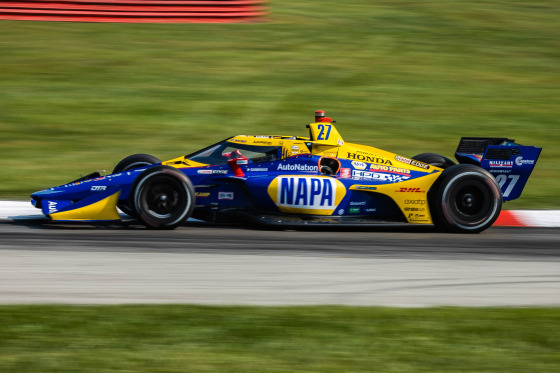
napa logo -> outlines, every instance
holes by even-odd
[[[325,215],[331,215],[342,200],[346,193],[346,189],[342,183],[334,178],[323,176],[310,177],[288,176],[282,176],[274,179],[268,187],[268,193],[281,212],[290,213]]]

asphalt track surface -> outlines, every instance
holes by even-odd
[[[292,305],[341,304],[345,305],[418,307],[442,305],[455,306],[501,306],[560,305],[560,228],[514,228],[496,227],[475,235],[437,233],[430,229],[414,227],[343,229],[272,230],[222,226],[195,222],[171,231],[146,230],[140,226],[116,224],[112,225],[65,224],[25,220],[13,222],[0,222],[0,304],[23,303],[117,304],[132,303],[173,303],[237,305]]]

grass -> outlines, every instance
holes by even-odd
[[[218,307],[163,305],[153,306],[0,306],[0,372],[302,372],[558,372],[560,368],[560,314],[557,309],[535,308],[528,309],[463,308],[404,309],[324,306],[312,307]]]
[[[507,204],[505,208],[559,208],[560,134],[557,130],[560,84],[560,4],[554,0],[469,1],[448,0],[406,1],[303,1],[270,1],[270,15],[266,22],[217,25],[204,24],[152,25],[0,21],[0,154],[1,170],[0,198],[24,198],[36,190],[63,183],[96,169],[111,169],[120,159],[132,153],[151,153],[163,159],[173,158],[234,134],[249,133],[306,135],[305,124],[311,121],[315,109],[324,109],[337,120],[345,140],[372,145],[409,156],[424,152],[437,152],[451,157],[461,136],[509,136],[523,144],[543,147],[543,153],[521,199]]]

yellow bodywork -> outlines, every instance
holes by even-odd
[[[52,220],[75,221],[85,221],[92,220],[92,217],[95,217],[95,220],[105,221],[114,220],[118,220],[121,218],[116,209],[118,198],[120,194],[120,190],[101,200],[80,208],[48,214]]]
[[[412,160],[374,147],[345,142],[332,122],[315,122],[308,125],[309,137],[302,137],[275,135],[269,136],[239,135],[228,140],[232,145],[239,144],[261,146],[277,146],[282,148],[282,158],[305,154],[309,154],[351,160],[357,165],[364,164],[381,172],[406,173],[412,171],[418,171],[428,173],[427,175],[402,182],[376,185],[363,185],[358,182],[349,188],[358,191],[383,194],[389,196],[401,210],[409,223],[433,223],[428,204],[427,193],[443,169]],[[179,156],[162,164],[178,167],[198,167],[206,165]],[[309,213],[295,207],[287,207],[278,206],[280,210],[287,213]],[[274,197],[277,193],[277,184],[273,183],[269,189],[270,196]],[[315,210],[313,214],[333,214],[331,209],[323,211]]]

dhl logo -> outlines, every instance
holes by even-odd
[[[409,192],[407,193],[413,192],[417,192],[419,193],[426,192],[420,188],[411,188],[401,187],[401,188],[395,191],[396,192]]]
[[[268,194],[282,212],[291,213],[313,214],[324,215],[331,215],[344,197],[346,193],[346,189],[343,184],[334,178],[326,177],[310,177],[282,176],[274,179],[268,187]]]

